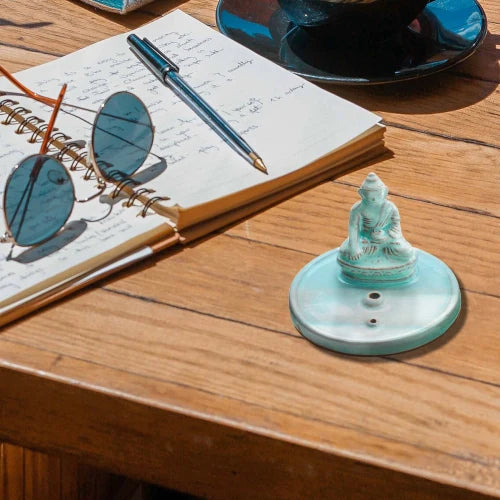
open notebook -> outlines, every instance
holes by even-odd
[[[145,217],[137,216],[143,211],[138,200],[131,206],[125,206],[132,193],[129,186],[117,200],[105,195],[87,204],[77,204],[65,228],[51,240],[34,248],[14,248],[13,259],[7,260],[10,244],[0,244],[0,324],[6,323],[86,284],[168,246],[198,237],[273,203],[380,153],[384,129],[376,115],[337,97],[292,74],[225,37],[180,11],[174,12],[134,31],[138,35],[147,37],[180,65],[182,76],[247,140],[263,159],[269,171],[267,176],[255,169],[235,152],[187,106],[157,80],[129,51],[125,33],[108,39],[49,63],[18,73],[18,79],[41,95],[56,96],[63,82],[69,83],[65,101],[95,110],[114,91],[128,90],[139,96],[147,105],[156,129],[153,150],[164,162],[152,156],[134,176],[140,187],[155,191],[139,198],[149,206]],[[4,103],[1,110],[4,119],[10,109],[24,106],[30,113],[20,110],[10,124],[0,126],[1,159],[0,186],[2,191],[11,168],[25,156],[38,152],[39,144],[27,141],[36,138],[35,121],[28,121],[21,134],[15,134],[21,120],[33,115],[47,120],[52,110],[29,99],[15,98],[20,104]],[[56,127],[74,140],[87,141],[94,115],[74,109],[71,114],[60,112]],[[95,188],[95,181],[82,179],[85,170],[77,169],[71,173],[78,199],[88,197]],[[86,162],[75,145],[64,157],[66,165]],[[63,148],[70,138],[55,135],[52,151]],[[15,89],[4,79],[0,79],[0,90]],[[97,222],[89,222],[84,219],[102,219]],[[117,187],[109,186],[108,195]]]

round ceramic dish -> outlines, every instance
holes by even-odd
[[[406,284],[395,286],[384,286],[380,284],[352,284],[339,279],[340,269],[337,261],[338,249],[334,249],[314,259],[297,274],[290,288],[289,302],[292,321],[301,334],[313,343],[334,351],[356,355],[386,355],[414,349],[431,341],[442,335],[455,322],[461,307],[461,299],[459,285],[452,271],[441,260],[417,248],[418,268],[416,279]]]
[[[479,47],[487,32],[486,15],[476,0],[436,0],[428,5],[420,15],[407,27],[381,42],[364,47],[352,40],[347,40],[343,43],[314,39],[304,30],[291,22],[275,0],[220,0],[216,11],[218,27],[222,33],[293,72],[313,81],[350,85],[364,85],[388,83],[419,78],[448,68],[466,59]]]

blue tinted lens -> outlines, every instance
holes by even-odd
[[[68,173],[62,164],[53,158],[45,155],[33,155],[23,160],[13,172],[8,180],[5,190],[4,209],[7,224],[10,232],[18,245],[23,246],[30,246],[45,241],[56,233],[66,222],[72,210],[74,202],[74,188]]]
[[[109,179],[120,180],[134,173],[143,163],[149,153],[153,140],[153,126],[146,108],[136,96],[127,92],[120,92],[111,96],[106,102],[96,118],[92,136],[92,145],[96,162],[102,175]]]

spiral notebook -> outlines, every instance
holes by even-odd
[[[10,244],[0,244],[0,325],[10,321],[87,284],[169,246],[192,240],[250,214],[377,155],[383,150],[383,127],[378,116],[335,96],[292,74],[225,37],[179,10],[134,31],[137,35],[147,37],[180,65],[182,76],[246,139],[265,161],[270,175],[262,174],[236,153],[184,103],[158,81],[129,51],[125,33],[103,41],[52,62],[18,73],[16,78],[42,95],[56,96],[63,82],[69,84],[65,102],[95,110],[114,91],[127,90],[139,96],[148,107],[156,129],[153,151],[162,161],[152,155],[134,176],[134,184],[110,185],[105,195],[89,203],[76,205],[66,226],[51,240],[33,248],[15,248],[12,259],[7,260]],[[2,191],[10,171],[23,157],[37,152],[44,134],[44,121],[50,117],[50,108],[19,96],[12,102],[7,95],[0,96],[0,156],[2,160],[0,183]],[[86,144],[94,115],[74,109],[69,113],[59,113],[50,151],[60,157],[70,171],[78,198],[85,198],[95,192],[95,181],[86,163]],[[4,79],[0,79],[0,91],[15,89]]]

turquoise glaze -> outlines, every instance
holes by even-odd
[[[416,348],[438,338],[452,325],[460,312],[461,298],[458,282],[452,271],[441,260],[426,252],[414,248],[403,238],[397,208],[386,199],[387,189],[375,174],[369,174],[360,190],[363,201],[356,203],[351,210],[349,225],[349,236],[341,246],[314,259],[299,272],[291,285],[289,303],[292,320],[299,332],[315,344],[339,352],[358,355],[376,355],[391,354]]]
[[[459,313],[461,306],[460,290],[454,274],[442,261],[424,251],[416,250],[418,271],[413,280],[403,285],[355,284],[343,280],[341,270],[337,260],[339,249],[334,249],[313,260],[301,270],[292,283],[289,300],[292,321],[301,334],[316,344],[335,351],[358,355],[377,355],[390,354],[410,350],[425,344],[439,337],[453,324]]]
[[[360,280],[370,283],[381,282],[403,282],[411,279],[415,271],[415,264],[416,258],[415,251],[403,236],[401,228],[399,211],[393,203],[387,200],[388,189],[375,173],[369,173],[358,192],[362,199],[352,207],[349,220],[348,237],[340,247],[338,261],[344,276],[355,281]]]

